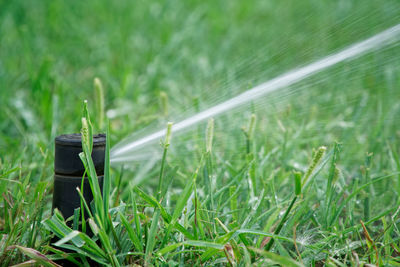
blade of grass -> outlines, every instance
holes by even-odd
[[[153,215],[149,233],[148,236],[148,238],[146,244],[146,249],[144,261],[145,262],[144,266],[149,266],[151,260],[154,247],[156,242],[157,226],[159,221],[160,211],[159,209],[156,209]]]
[[[136,201],[134,197],[132,192],[130,192],[130,196],[133,208],[133,217],[137,234],[138,237],[140,241],[140,244],[142,240],[141,235],[141,229],[139,216],[138,214]]]
[[[272,261],[276,264],[287,267],[304,267],[304,265],[298,262],[297,262],[291,258],[287,257],[281,256],[277,254],[263,250],[255,248],[249,248],[253,251]]]
[[[135,187],[134,190],[139,196],[149,204],[155,208],[161,209],[160,210],[160,212],[163,219],[166,223],[170,223],[171,221],[171,215],[166,212],[165,208],[160,205],[155,198],[147,194],[143,191],[141,190],[137,187]],[[174,225],[174,227],[188,238],[190,239],[194,239],[194,236],[185,228],[180,224],[177,221]]]
[[[130,224],[129,223],[125,216],[121,213],[119,211],[118,215],[120,216],[122,224],[124,225],[126,230],[128,233],[129,237],[131,240],[137,251],[143,252],[143,248],[142,244],[137,235]]]
[[[103,193],[103,198],[104,214],[108,214],[109,210],[109,204],[110,200],[109,200],[111,191],[111,187],[110,166],[110,126],[108,121],[107,120],[106,141],[105,155],[104,170]],[[104,223],[108,222],[109,221],[104,219]],[[109,225],[110,228],[113,225]],[[109,220],[110,223],[112,221],[110,220]]]
[[[16,246],[8,247],[7,250],[11,250],[15,248],[16,248],[22,252],[24,254],[35,261],[35,263],[38,263],[44,266],[50,267],[54,267],[54,266],[58,267],[62,267],[61,266],[57,264],[38,251],[34,249],[30,248],[23,247],[18,245],[14,245]]]

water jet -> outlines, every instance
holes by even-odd
[[[307,65],[298,67],[269,80],[205,110],[204,110],[175,123],[172,128],[174,135],[176,135],[211,118],[214,118],[256,100],[266,96],[271,93],[293,85],[305,79],[323,71],[340,63],[349,61],[376,50],[393,45],[397,45],[400,40],[400,24],[396,25],[362,41],[353,44],[341,50],[324,57]],[[111,163],[122,163],[137,160],[138,151],[151,145],[157,142],[166,135],[165,129],[161,129],[138,139],[129,136],[113,147],[111,151]]]

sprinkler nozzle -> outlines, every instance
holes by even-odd
[[[81,186],[82,178],[85,173],[85,168],[79,156],[82,150],[81,134],[66,134],[55,137],[55,151],[54,176],[53,209],[57,208],[61,213],[65,219],[73,215],[75,209],[80,207],[80,198],[76,188],[79,187],[87,203],[90,203],[93,199],[93,195],[90,188],[89,182],[87,177],[84,178],[84,185],[82,190]],[[98,134],[93,136],[93,143],[92,158],[96,171],[98,177],[101,190],[102,190],[103,184],[104,165],[106,138],[105,134]]]

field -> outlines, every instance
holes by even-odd
[[[114,156],[118,148],[166,127],[168,122],[177,123],[288,71],[304,66],[381,32],[400,23],[400,2],[396,0],[372,0],[322,1],[318,0],[180,1],[20,1],[0,1],[0,266],[27,266],[31,265],[56,266],[66,260],[80,266],[104,265],[121,266],[400,266],[400,68],[400,38],[398,33],[393,43],[372,50],[353,59],[344,61],[305,79],[182,131],[170,135],[121,157]],[[87,100],[93,133],[108,132],[111,166],[107,165],[103,195],[97,191],[96,176],[90,168],[90,141],[84,142],[84,158],[95,195],[94,202],[81,205],[90,218],[80,226],[95,233],[86,235],[78,226],[81,210],[68,220],[74,222],[73,229],[68,228],[60,213],[52,211],[54,139],[57,135],[83,131],[90,140],[90,125],[82,124],[82,116],[89,120],[83,100]]]

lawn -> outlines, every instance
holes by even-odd
[[[180,1],[21,1],[0,1],[0,202],[0,266],[37,264],[47,266],[61,265],[63,259],[81,266],[101,265],[120,266],[210,266],[400,266],[400,127],[400,38],[397,33],[395,42],[350,60],[344,61],[292,85],[278,90],[180,132],[174,132],[120,158],[113,156],[117,148],[181,121],[284,73],[304,66],[381,32],[400,23],[400,2],[396,0],[355,0],[323,1],[318,0]],[[107,132],[112,166],[106,166],[105,195],[96,193],[96,175],[87,168],[95,193],[94,201],[81,207],[92,216],[81,224],[95,234],[85,234],[78,226],[81,210],[69,219],[52,210],[54,151],[54,138],[61,134],[85,131],[83,160],[90,167],[90,132],[82,118],[90,119],[84,110],[84,100],[88,100],[88,110],[94,133]],[[75,221],[73,229],[66,227],[65,220]]]

